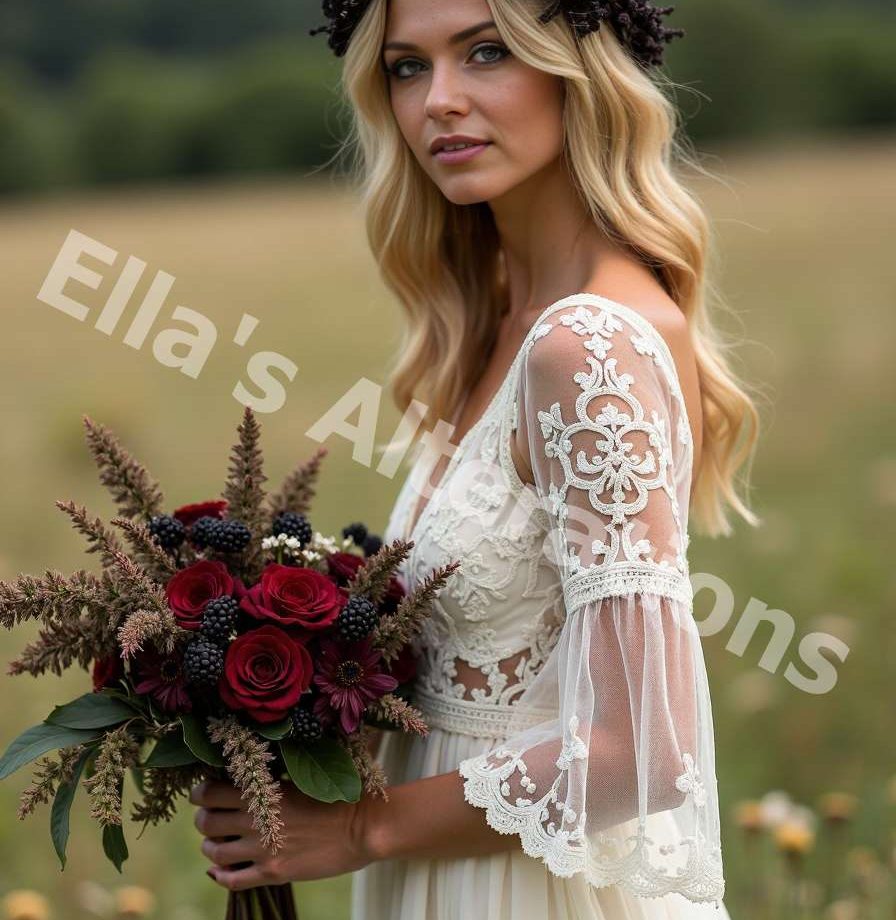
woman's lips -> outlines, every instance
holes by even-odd
[[[487,142],[457,150],[440,150],[433,155],[438,162],[446,164],[453,164],[466,162],[477,156],[489,146],[491,142]]]

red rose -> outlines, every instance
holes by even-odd
[[[331,579],[319,572],[308,568],[272,563],[266,566],[258,583],[247,591],[241,602],[241,607],[245,612],[259,620],[269,620],[285,627],[300,627],[310,630],[323,630],[334,622],[346,600],[345,593],[333,583]]]
[[[355,575],[360,567],[365,564],[365,559],[357,554],[338,551],[329,555],[326,559],[329,573],[333,576],[339,585],[346,585]]]
[[[301,696],[310,686],[313,670],[312,660],[303,643],[288,633],[272,625],[265,625],[238,636],[229,646],[225,655],[224,671],[219,681],[218,688],[222,701],[232,710],[243,710],[253,719],[262,723],[278,721],[287,715],[290,709],[297,704]]]
[[[97,692],[108,686],[113,686],[118,679],[124,675],[122,660],[119,654],[115,653],[94,660],[92,672],[93,690]]]
[[[173,611],[179,627],[189,630],[198,630],[201,624],[203,610],[208,601],[218,597],[233,595],[240,596],[244,593],[242,584],[230,574],[223,562],[204,560],[195,563],[176,573],[168,582],[165,589],[169,605]]]
[[[213,500],[181,506],[173,511],[173,516],[186,527],[190,527],[199,518],[205,516],[221,519],[228,506],[228,500]]]

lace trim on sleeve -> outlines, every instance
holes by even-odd
[[[568,737],[557,760],[558,776],[544,795],[536,799],[519,797],[510,802],[510,781],[517,772],[522,789],[531,794],[536,792],[536,785],[527,775],[527,768],[522,753],[504,747],[460,761],[459,771],[464,780],[464,797],[469,804],[485,809],[487,824],[500,834],[518,834],[523,852],[534,858],[541,859],[551,873],[559,877],[571,877],[582,872],[594,887],[617,885],[639,897],[656,898],[675,892],[694,902],[714,902],[718,909],[725,891],[721,851],[708,843],[700,831],[673,844],[656,845],[649,835],[646,819],[638,819],[635,833],[625,839],[625,853],[609,852],[619,848],[617,839],[599,838],[609,851],[600,855],[600,860],[592,859],[584,830],[585,814],[577,815],[560,797],[560,787],[572,761],[588,757],[584,742],[577,734],[578,720],[574,715],[570,720]],[[686,752],[682,757],[683,771],[675,780],[676,789],[690,797],[698,809],[705,805],[705,790],[691,754]],[[668,866],[670,854],[678,850],[684,859],[679,872],[671,873],[655,865],[650,856],[655,849]],[[496,758],[503,758],[501,763],[491,762]]]

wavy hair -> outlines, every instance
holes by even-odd
[[[692,515],[699,530],[709,536],[730,535],[729,508],[755,527],[761,521],[735,491],[737,472],[751,457],[758,440],[759,414],[744,382],[735,375],[728,356],[733,347],[711,323],[707,306],[710,223],[703,209],[675,173],[680,165],[706,174],[686,140],[678,136],[677,108],[663,90],[675,86],[667,77],[643,70],[607,27],[577,40],[562,16],[546,24],[536,22],[545,0],[487,0],[502,39],[517,59],[567,81],[563,114],[564,156],[576,187],[599,229],[648,264],[687,318],[698,367],[703,417],[703,449],[692,492]],[[482,359],[493,346],[508,296],[497,228],[487,203],[459,206],[449,202],[418,163],[396,124],[380,56],[386,27],[387,0],[372,0],[353,37],[344,59],[341,88],[350,108],[350,129],[337,154],[348,154],[350,171],[360,188],[369,244],[383,280],[399,299],[408,320],[388,380],[396,405],[403,414],[415,399],[424,404],[421,421],[429,429],[439,418],[453,419]],[[611,138],[610,144],[593,143],[598,137]]]

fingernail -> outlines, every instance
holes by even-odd
[[[208,869],[206,873],[212,880],[216,880],[216,876],[215,875],[211,869]]]

